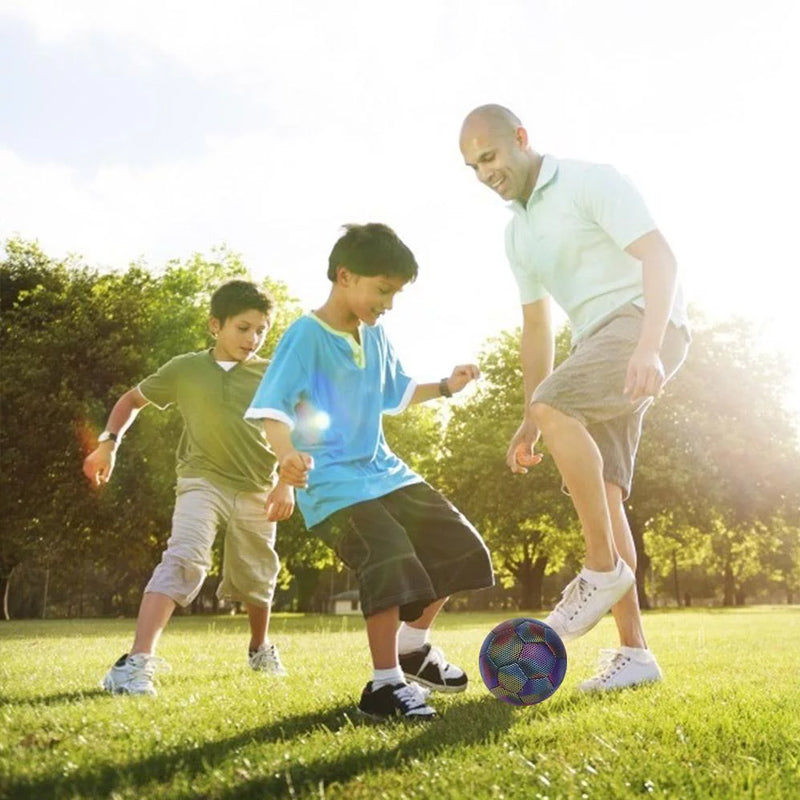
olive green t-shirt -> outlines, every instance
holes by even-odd
[[[161,410],[175,402],[184,420],[184,429],[177,448],[177,473],[179,477],[201,477],[234,490],[254,492],[271,487],[275,463],[274,455],[269,451],[263,431],[245,420],[244,415],[269,363],[258,356],[237,364],[227,371],[216,362],[210,350],[176,356],[139,384],[138,389],[147,400]]]

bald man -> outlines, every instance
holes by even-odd
[[[532,148],[525,127],[513,113],[500,105],[487,105],[474,109],[463,122],[459,143],[466,163],[481,182],[509,202],[512,215],[505,234],[506,253],[519,289],[523,318],[521,349],[525,405],[523,420],[509,443],[506,460],[512,473],[524,473],[542,459],[534,448],[541,434],[555,462],[579,516],[586,547],[585,565],[546,620],[567,642],[587,632],[611,609],[618,627],[620,646],[603,659],[598,673],[579,687],[586,691],[606,690],[661,680],[661,670],[645,639],[635,586],[636,550],[623,506],[630,490],[643,416],[653,399],[684,360],[690,338],[685,306],[678,283],[675,258],[635,188],[612,167],[540,155]],[[568,315],[572,331],[571,355],[554,371],[554,333],[551,318],[551,297]]]

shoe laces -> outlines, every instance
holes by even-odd
[[[605,648],[600,650],[597,665],[597,674],[593,680],[604,682],[628,662],[630,658],[620,651],[616,649],[611,649]]]
[[[565,618],[571,617],[575,609],[580,607],[588,599],[587,590],[590,585],[580,574],[566,586],[562,592],[561,600],[553,610],[553,613]]]
[[[415,683],[408,683],[394,690],[394,694],[409,710],[421,707],[426,705],[426,699],[430,693],[430,689],[422,687]]]
[[[164,658],[145,654],[136,654],[133,656],[129,656],[126,663],[130,670],[131,679],[136,682],[152,682],[154,676],[157,670],[166,674],[171,672],[171,666]]]
[[[280,659],[276,646],[272,644],[260,646],[250,657],[251,666],[255,669],[259,669],[265,667],[270,667],[277,671],[283,670],[283,666]]]
[[[442,649],[435,646],[431,646],[427,655],[426,661],[440,668],[440,670],[445,670],[449,665],[445,658]]]
[[[435,646],[431,646],[428,654],[419,671],[423,669],[426,663],[432,664],[437,667],[441,675],[445,678],[453,678],[461,672],[447,661],[441,648]]]

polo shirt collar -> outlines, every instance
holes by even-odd
[[[307,314],[324,329],[330,333],[342,339],[347,343],[351,350],[354,362],[359,368],[364,368],[365,364],[364,337],[364,332],[365,326],[363,322],[359,322],[359,341],[356,340],[355,336],[351,333],[333,328],[316,315],[313,311],[309,311]]]
[[[511,209],[517,211],[523,211],[529,207],[536,197],[555,177],[558,171],[558,160],[554,157],[548,154],[543,154],[542,160],[538,177],[533,190],[525,205],[515,199],[510,205]]]

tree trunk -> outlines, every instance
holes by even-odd
[[[320,570],[313,568],[298,568],[294,570],[294,576],[297,588],[297,599],[298,611],[305,612],[313,611],[314,594],[318,586],[320,574]]]
[[[519,571],[518,576],[520,583],[520,609],[539,609],[543,607],[542,588],[544,573],[548,560],[547,556],[540,556],[531,565],[525,564],[526,568]]]
[[[650,610],[652,607],[646,592],[646,586],[645,579],[650,567],[651,560],[646,551],[642,533],[636,525],[630,525],[637,557],[636,582],[637,589],[640,607],[644,610]]]
[[[734,605],[735,599],[735,582],[732,567],[730,562],[726,562],[724,570],[724,575],[723,590],[724,594],[723,599],[723,605],[727,607]]]
[[[676,553],[673,549],[672,555],[674,588],[677,608],[681,607],[680,589],[679,585],[677,561]]]
[[[7,574],[0,575],[0,589],[2,590],[3,598],[3,620],[10,620],[11,618],[9,611],[10,583],[13,575],[19,564],[15,564]]]
[[[46,620],[49,585],[50,575],[50,571],[49,567],[45,569],[45,579],[43,592],[42,613],[41,618]]]

